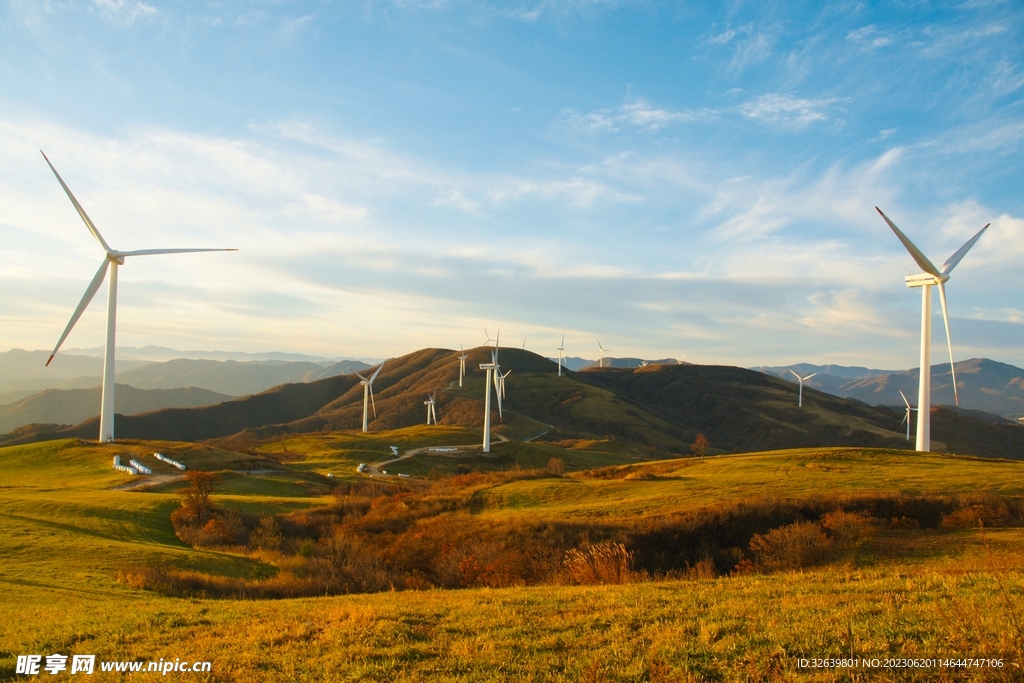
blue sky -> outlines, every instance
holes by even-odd
[[[479,345],[484,327],[501,328],[503,340],[552,356],[563,331],[569,355],[596,357],[596,337],[617,354],[743,365],[813,362],[904,368],[917,365],[921,297],[902,282],[917,267],[873,209],[877,204],[939,264],[988,221],[993,225],[955,272],[947,287],[956,358],[983,356],[1024,366],[1024,168],[1024,8],[1015,2],[909,3],[720,3],[561,1],[510,2],[170,2],[130,0],[13,1],[0,9],[0,348],[52,348],[103,256],[37,151],[45,151],[114,248],[233,246],[239,253],[131,258],[119,275],[118,344],[382,357],[430,346]],[[65,344],[69,348],[102,344],[105,300],[100,293]],[[937,319],[933,359],[941,360],[941,319]]]

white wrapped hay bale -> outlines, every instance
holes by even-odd
[[[172,459],[160,453],[154,453],[154,457],[182,471],[186,470],[186,466],[182,463]]]
[[[152,474],[152,470],[146,466],[140,463],[136,459],[131,459],[129,465],[142,474],[148,475]]]

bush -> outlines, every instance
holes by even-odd
[[[785,570],[809,566],[822,560],[831,548],[831,541],[823,532],[816,522],[799,521],[792,524],[770,530],[765,534],[755,534],[750,543],[749,547],[754,556],[754,565],[763,570]]]
[[[871,535],[875,531],[874,520],[868,512],[848,512],[840,509],[825,514],[821,521],[822,528],[827,531],[832,540],[840,547],[851,547],[861,540]]]
[[[633,567],[634,556],[622,543],[602,542],[583,549],[571,549],[566,553],[563,564],[567,577],[571,582],[581,584],[621,584],[630,582],[634,578]]]
[[[272,516],[268,516],[261,518],[259,525],[252,533],[250,537],[250,546],[258,549],[275,552],[280,551],[283,538],[280,527]]]

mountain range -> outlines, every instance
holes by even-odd
[[[758,367],[753,369],[796,382],[790,370],[804,376],[817,372],[815,377],[805,381],[804,385],[839,396],[856,399],[872,405],[904,406],[901,390],[912,405],[916,404],[919,376],[918,368],[901,371],[871,370],[866,368],[825,365],[796,364],[791,366]],[[980,357],[955,363],[960,408],[981,410],[1011,419],[1024,418],[1024,369]],[[953,405],[955,401],[949,364],[932,365],[932,403]]]
[[[492,400],[493,424],[511,438],[571,443],[599,440],[617,442],[641,458],[685,454],[699,432],[709,437],[712,452],[736,452],[808,446],[853,445],[911,448],[900,423],[904,411],[842,398],[805,386],[803,408],[797,408],[794,384],[769,374],[729,366],[657,365],[635,368],[592,368],[558,377],[556,363],[528,351],[503,348],[500,357],[503,370],[512,370],[501,418]],[[135,415],[117,415],[115,430],[119,437],[192,441],[219,439],[237,449],[283,435],[360,429],[363,389],[354,375],[339,375],[302,383],[282,385],[255,395],[204,407],[167,409]],[[423,423],[425,398],[432,393],[436,396],[439,422],[479,429],[482,422],[483,373],[473,369],[490,358],[489,348],[469,349],[468,374],[461,389],[458,385],[458,353],[447,349],[425,349],[388,361],[374,384],[376,417],[371,414],[370,430],[379,431]],[[1018,425],[939,407],[933,417],[933,446],[938,450],[994,457],[1024,458],[1024,430]],[[0,445],[61,437],[97,438],[97,417],[68,428],[48,427],[24,428],[0,441]]]

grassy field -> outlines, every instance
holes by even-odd
[[[1003,656],[1004,669],[945,671],[947,680],[1019,680],[1024,621],[1024,529],[885,530],[825,567],[771,574],[649,581],[624,585],[413,591],[271,601],[180,599],[134,590],[117,580],[118,571],[149,562],[231,576],[259,578],[273,575],[275,567],[238,554],[189,548],[175,537],[168,517],[179,501],[173,491],[115,491],[128,477],[109,469],[112,454],[166,452],[194,467],[219,470],[224,485],[215,496],[219,504],[262,513],[322,505],[327,499],[303,483],[318,483],[322,470],[370,460],[362,455],[425,444],[417,428],[387,434],[314,436],[286,441],[288,457],[273,451],[269,460],[186,444],[52,442],[0,449],[0,680],[12,680],[18,654],[97,654],[99,659],[182,659],[214,661],[212,674],[169,674],[204,680],[403,680],[498,681],[853,680],[849,674],[798,669],[799,657]],[[866,449],[810,449],[621,466],[560,478],[522,480],[483,489],[480,517],[551,520],[651,518],[755,498],[895,494],[1024,496],[1024,464]],[[865,680],[938,680],[942,670],[887,670],[872,672]],[[455,429],[428,438],[457,443],[468,435]],[[562,451],[565,459],[599,445],[582,443]],[[97,673],[99,681],[118,675]]]

